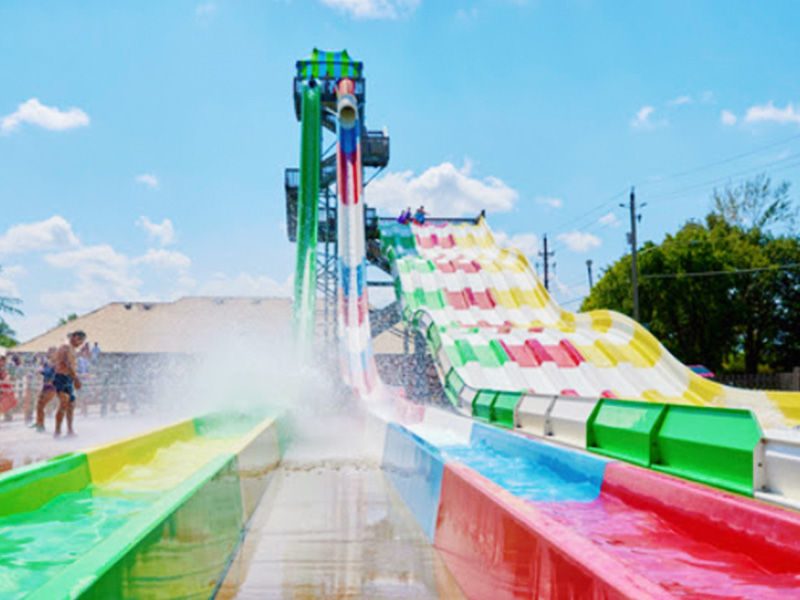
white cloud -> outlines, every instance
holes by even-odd
[[[212,1],[208,1],[197,5],[195,9],[195,15],[200,18],[205,17],[209,17],[215,13],[217,9],[216,3]]]
[[[690,95],[682,95],[668,101],[667,104],[671,106],[679,106],[691,104],[694,101]]]
[[[157,241],[160,245],[165,246],[171,244],[175,241],[175,232],[173,224],[169,218],[165,218],[161,223],[152,222],[147,216],[142,216],[136,221],[136,225],[142,228],[147,234],[149,238]]]
[[[4,270],[0,272],[0,296],[6,297],[17,298],[21,295],[15,281],[10,277],[6,276],[6,271]]]
[[[649,106],[644,106],[638,110],[631,121],[631,127],[644,131],[645,130],[653,129],[659,125],[666,125],[666,121],[654,121],[652,118],[656,111],[655,107]]]
[[[558,240],[565,244],[571,251],[578,253],[585,253],[592,249],[600,247],[602,242],[599,237],[587,232],[572,231],[557,235]]]
[[[320,0],[325,5],[348,14],[352,17],[358,19],[395,19],[409,15],[415,11],[421,0]]]
[[[0,131],[7,133],[14,131],[23,123],[34,125],[50,130],[60,131],[89,125],[90,120],[88,115],[80,109],[73,107],[64,110],[42,104],[37,98],[32,98],[19,104],[16,111],[2,118],[0,122]]]
[[[232,277],[223,273],[217,273],[211,279],[200,286],[199,293],[203,295],[218,296],[258,296],[291,297],[293,293],[293,279],[292,275],[285,282],[279,282],[265,275],[255,275],[248,273],[242,272]]]
[[[0,267],[0,271],[6,275],[10,277],[21,277],[27,275],[27,269],[20,265],[12,265]]]
[[[773,122],[781,124],[790,123],[800,124],[800,105],[796,106],[788,102],[785,108],[780,108],[775,106],[771,100],[766,105],[756,105],[749,108],[746,113],[744,120],[749,123],[760,122]]]
[[[27,270],[22,265],[12,265],[5,267],[0,267],[0,296],[15,298],[20,298],[20,293],[15,279],[21,277],[27,274]]]
[[[711,90],[706,90],[701,93],[699,97],[700,102],[704,104],[709,104],[714,102],[714,94]]]
[[[505,247],[515,248],[519,250],[528,257],[536,257],[539,251],[540,245],[538,236],[534,234],[530,233],[515,234],[510,236],[505,232],[497,229],[494,233],[495,240],[500,246]]]
[[[44,256],[36,257],[37,262],[27,265],[36,276],[36,284],[43,287],[25,293],[26,307],[33,316],[14,318],[14,325],[24,338],[54,324],[58,317],[71,312],[83,313],[113,301],[138,300],[148,297],[160,299],[167,293],[163,289],[147,290],[144,279],[154,284],[159,278],[182,288],[192,288],[196,285],[189,273],[192,263],[189,257],[180,252],[161,248],[148,250],[140,256],[132,257],[118,251],[109,244],[83,245],[68,221],[57,215],[43,221],[15,225],[0,236],[0,254],[6,255],[45,252]],[[20,296],[17,278],[27,275],[27,268],[16,264],[0,270],[0,295]],[[138,222],[151,236],[163,243],[170,243],[175,236],[171,221],[166,219],[161,223],[153,223],[144,217]],[[257,284],[264,288],[265,282],[258,279]],[[44,315],[49,319],[43,327]],[[163,276],[156,271],[165,271]],[[38,303],[34,297],[38,293]]]
[[[469,8],[460,8],[456,10],[455,16],[458,21],[466,22],[471,21],[477,19],[479,12],[477,6],[473,6]]]
[[[720,116],[721,123],[727,126],[731,126],[736,124],[738,120],[736,116],[732,111],[728,110],[722,110]]]
[[[46,220],[15,225],[9,228],[4,234],[0,235],[0,254],[9,254],[58,249],[78,246],[80,241],[73,231],[71,224],[58,214]]]
[[[616,227],[620,225],[620,221],[617,216],[614,212],[609,212],[599,218],[598,221],[601,224],[605,226]]]
[[[551,208],[558,209],[562,207],[563,203],[562,199],[555,197],[537,197],[535,200],[536,203],[542,205],[547,206]]]
[[[125,256],[117,252],[109,244],[100,244],[102,245],[86,246],[73,250],[52,254],[45,255],[45,261],[52,266],[67,269],[88,267],[90,266],[94,267],[121,268],[127,266],[129,260]]]
[[[31,339],[54,327],[60,318],[65,313],[37,313],[31,314],[26,310],[24,316],[17,316],[9,315],[7,320],[17,333],[17,339],[21,341],[26,341]]]
[[[163,269],[170,269],[183,270],[188,269],[191,265],[191,258],[180,252],[161,249],[150,249],[142,256],[133,260],[134,264],[140,264],[152,266]]]
[[[563,282],[557,273],[553,273],[550,277],[551,284],[550,288],[558,297],[558,303],[565,303],[564,308],[575,311],[579,303],[589,292],[588,281],[570,284]]]
[[[58,313],[73,312],[81,312],[96,308],[111,301],[137,299],[140,295],[141,280],[131,272],[131,262],[126,256],[115,251],[109,244],[87,246],[64,252],[46,255],[44,260],[52,267],[72,271],[76,283],[72,289],[53,292],[45,292],[40,295],[40,302],[43,307]]]
[[[412,171],[390,173],[372,182],[366,191],[368,204],[392,212],[398,212],[407,206],[414,208],[423,204],[432,216],[445,216],[456,217],[466,215],[474,216],[484,208],[489,212],[503,212],[511,210],[518,197],[518,193],[501,180],[495,177],[476,178],[471,176],[471,163],[467,160],[460,169],[448,161],[429,168],[417,177]]]
[[[152,189],[158,189],[160,184],[159,180],[156,175],[149,173],[143,173],[135,177],[135,181]]]

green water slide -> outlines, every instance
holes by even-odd
[[[318,203],[320,171],[321,139],[321,97],[319,87],[308,83],[304,88],[302,96],[301,123],[301,147],[299,191],[298,195],[297,244],[293,316],[296,336],[301,346],[309,346],[314,335],[316,275],[316,255],[318,224]]]

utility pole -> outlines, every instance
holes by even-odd
[[[593,287],[592,266],[593,262],[591,259],[587,259],[586,264],[587,265],[588,279],[589,289],[591,290]]]
[[[548,242],[546,233],[543,237],[543,250],[538,253],[539,256],[543,258],[543,265],[544,283],[545,287],[549,292],[549,259],[555,255],[555,252],[548,251]]]
[[[633,318],[638,322],[640,319],[638,280],[637,251],[637,223],[641,220],[641,215],[637,213],[635,193],[635,189],[632,185],[631,189],[629,202],[630,222],[630,231],[628,234],[628,241],[631,247],[632,264],[631,269],[633,305]],[[624,208],[624,204],[619,205]]]

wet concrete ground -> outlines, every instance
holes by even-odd
[[[433,549],[410,513],[376,464],[348,460],[289,464],[274,472],[268,489],[252,519],[244,541],[216,598],[262,599],[267,598],[299,600],[312,599],[459,599],[464,597],[437,552]]]
[[[464,597],[442,560],[380,468],[384,440],[377,434],[382,430],[357,410],[349,416],[330,414],[312,419],[302,419],[279,469],[272,473],[268,488],[249,524],[244,541],[225,578],[217,598],[310,600],[315,599],[351,600],[442,599],[460,599]]]
[[[85,417],[80,410],[76,411],[74,425],[77,435],[73,437],[63,436],[57,439],[53,437],[54,425],[54,418],[51,414],[46,417],[46,433],[39,433],[25,424],[20,413],[15,414],[13,421],[6,421],[0,418],[0,472],[50,458],[64,453],[87,449],[148,431],[178,420],[177,416],[167,417],[150,413],[132,415],[128,412],[110,413],[106,416],[101,417],[97,406],[92,406]]]

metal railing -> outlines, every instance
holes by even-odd
[[[783,373],[767,373],[745,374],[740,373],[724,374],[718,374],[714,379],[719,382],[724,384],[747,389],[763,389],[787,391],[800,391],[800,367],[795,367],[791,372]]]

